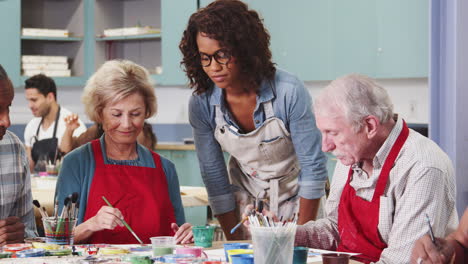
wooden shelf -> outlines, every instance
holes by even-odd
[[[161,34],[160,33],[157,33],[153,34],[137,35],[123,36],[103,37],[98,37],[97,36],[96,41],[122,41],[141,40],[146,40],[159,39],[161,38]]]
[[[81,37],[52,37],[34,36],[21,36],[21,39],[24,40],[31,40],[50,41],[68,41],[72,42],[81,41],[84,39]]]
[[[56,77],[50,76],[55,82],[57,86],[81,86],[85,83],[86,83],[87,78],[86,78],[82,76],[60,77]],[[20,76],[21,84],[24,84],[24,81],[32,76]]]

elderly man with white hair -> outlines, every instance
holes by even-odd
[[[427,213],[436,236],[443,237],[455,229],[458,221],[455,206],[455,194],[454,171],[449,157],[431,140],[408,128],[404,120],[393,113],[393,105],[386,91],[371,79],[365,76],[352,74],[340,78],[332,82],[320,93],[315,102],[314,107],[317,125],[322,134],[322,150],[333,153],[338,159],[326,207],[327,214],[325,218],[309,222],[297,228],[296,245],[340,251],[361,253],[355,259],[368,263],[409,263],[412,246],[416,240],[428,232],[429,228],[425,220]]]

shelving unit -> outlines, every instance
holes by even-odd
[[[21,28],[38,28],[61,29],[68,29],[70,33],[70,37],[37,36],[20,36],[21,44],[20,58],[24,55],[67,56],[72,77],[53,77],[59,86],[64,85],[81,85],[86,77],[85,70],[85,57],[84,18],[85,2],[88,0],[69,0],[65,1],[47,0],[21,0]],[[20,80],[23,81],[29,77],[20,75]]]
[[[95,53],[95,63],[96,69],[107,60],[114,59],[127,59],[146,67],[151,74],[157,76],[158,71],[162,66],[161,56],[162,52],[161,47],[161,33],[152,34],[121,36],[99,37],[102,36],[105,29],[110,29],[140,26],[149,26],[156,29],[161,29],[161,0],[146,0],[134,1],[124,0],[120,1],[110,0],[101,0],[95,1],[94,12],[94,17]]]
[[[69,57],[72,74],[71,78],[55,78],[59,86],[84,86],[85,82],[106,60],[115,58],[128,59],[148,68],[157,85],[170,86],[187,85],[187,79],[180,65],[181,53],[178,46],[190,15],[197,10],[197,2],[202,7],[213,1],[211,0],[36,0],[0,0],[0,18],[5,26],[0,28],[0,62],[8,72],[15,86],[22,86],[21,65],[21,55],[60,55]],[[271,36],[271,48],[274,62],[281,68],[295,74],[304,81],[333,79],[346,73],[357,72],[377,78],[405,78],[426,77],[428,66],[428,2],[416,1],[409,4],[405,0],[383,1],[363,0],[352,4],[338,0],[298,1],[243,0],[260,13]],[[101,37],[105,29],[139,26],[138,25],[160,29],[161,33],[155,34],[109,37]],[[68,38],[21,36],[21,28],[36,28],[67,29],[73,34]]]

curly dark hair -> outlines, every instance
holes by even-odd
[[[201,94],[208,90],[214,84],[205,72],[202,67],[196,39],[199,32],[205,34],[209,37],[218,41],[221,47],[225,48],[235,57],[240,69],[241,73],[247,82],[257,89],[264,79],[273,79],[276,70],[274,64],[271,60],[271,52],[269,48],[270,40],[270,36],[263,24],[257,12],[249,9],[245,3],[237,0],[218,0],[213,2],[206,7],[200,9],[190,17],[187,28],[184,31],[179,47],[183,55],[181,63],[185,68],[186,73],[190,83],[190,87],[195,89],[194,93]]]

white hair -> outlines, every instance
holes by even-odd
[[[347,121],[351,124],[355,131],[359,131],[362,126],[362,120],[366,117],[371,115],[377,117],[381,124],[389,121],[393,116],[393,105],[386,90],[379,85],[372,79],[366,76],[357,74],[349,74],[332,81],[329,85],[322,90],[315,100],[314,107],[315,114],[322,115],[327,115],[344,116]]]

